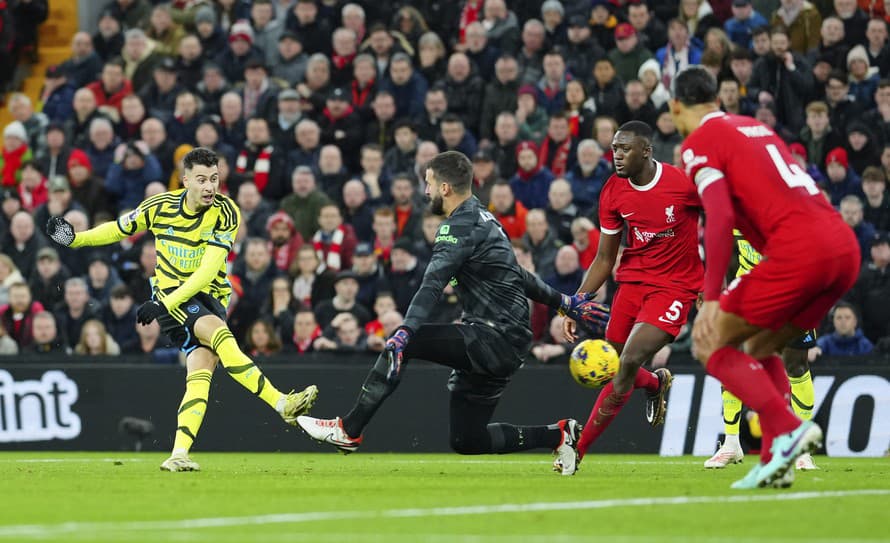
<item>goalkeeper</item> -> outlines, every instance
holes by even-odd
[[[576,443],[581,427],[576,421],[567,418],[547,426],[520,426],[490,421],[506,385],[527,357],[531,341],[528,297],[558,309],[582,323],[594,327],[604,328],[608,309],[589,300],[587,295],[566,296],[557,292],[518,266],[509,240],[501,225],[472,194],[473,169],[469,159],[453,150],[433,157],[426,169],[426,192],[432,213],[446,217],[435,237],[432,255],[421,284],[408,309],[403,325],[393,333],[365,380],[352,411],[345,416],[327,420],[302,416],[297,423],[314,439],[330,444],[347,453],[358,449],[364,429],[386,398],[395,391],[409,359],[423,359],[450,367],[450,445],[459,454],[505,453],[540,448],[554,449],[560,459],[563,475],[574,474],[577,460]],[[427,324],[437,308],[444,287],[452,283],[461,300],[464,312],[460,324]]]
[[[277,390],[250,358],[242,352],[225,321],[231,287],[226,276],[226,262],[240,224],[240,210],[230,198],[219,193],[218,155],[206,148],[195,148],[183,158],[183,189],[159,194],[146,199],[134,210],[117,219],[83,232],[75,233],[71,224],[61,217],[52,217],[47,225],[47,234],[58,244],[75,248],[112,244],[141,231],[150,230],[154,236],[157,253],[157,265],[152,280],[152,299],[142,304],[137,311],[137,322],[146,325],[157,319],[162,329],[187,355],[187,371],[185,393],[178,411],[176,433],[171,457],[161,463],[161,469],[173,472],[199,470],[199,465],[189,458],[189,451],[195,440],[206,410],[212,373],[220,360],[230,376],[277,411],[288,424],[295,425],[297,416],[306,413],[315,401],[318,390],[313,384],[299,393],[284,394]]]

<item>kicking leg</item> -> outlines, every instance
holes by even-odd
[[[182,471],[196,471],[200,469],[198,464],[189,458],[189,451],[195,440],[205,415],[213,370],[216,366],[218,359],[208,348],[200,347],[190,352],[186,360],[187,371],[185,392],[180,405],[177,416],[177,427],[172,454],[161,466],[162,470],[175,472]]]
[[[673,337],[656,327],[646,323],[637,323],[633,328],[627,341],[621,350],[619,371],[611,382],[607,383],[598,396],[578,443],[578,451],[581,458],[588,449],[605,430],[627,401],[634,388],[644,388],[651,394],[658,394],[663,380],[655,373],[642,368],[642,364],[649,361],[662,347],[672,341]],[[667,380],[671,374],[665,370]],[[659,399],[663,401],[663,396]]]
[[[214,315],[204,315],[197,320],[194,326],[195,335],[202,345],[208,346],[216,353],[229,375],[236,381],[276,410],[288,424],[295,425],[297,416],[306,413],[314,403],[318,392],[315,386],[311,385],[299,393],[282,394],[265,376],[249,357],[243,353],[233,335],[223,320]]]

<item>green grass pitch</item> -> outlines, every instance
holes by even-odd
[[[822,470],[800,474],[790,490],[731,491],[728,484],[745,474],[751,462],[717,471],[703,470],[701,458],[681,457],[589,455],[575,477],[562,477],[549,471],[551,458],[542,454],[474,457],[418,454],[273,454],[195,453],[204,470],[196,473],[163,473],[157,468],[165,456],[153,453],[0,453],[0,543],[39,541],[140,542],[145,541],[221,542],[274,541],[299,542],[543,542],[752,542],[890,542],[890,458],[863,459],[815,458]]]

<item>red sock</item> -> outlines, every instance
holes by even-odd
[[[791,391],[790,383],[786,373],[784,363],[779,355],[772,355],[760,360],[760,361],[774,386],[783,398],[785,402],[786,410],[793,412],[789,406]],[[775,433],[769,432],[764,426],[763,431],[761,453],[760,451],[761,462],[768,463],[771,458],[771,454],[770,450]]]
[[[600,393],[585,425],[578,443],[578,453],[582,459],[589,447],[605,430],[627,401],[631,395],[632,391],[622,394],[615,393],[611,380]]]
[[[764,434],[776,435],[791,431],[801,423],[788,408],[787,402],[773,384],[771,377],[765,370],[762,364],[748,355],[730,346],[726,346],[715,351],[708,360],[706,368],[709,374],[720,380],[724,387],[731,392],[750,408],[759,414]]]
[[[641,367],[636,374],[634,384],[634,389],[646,389],[646,391],[652,393],[657,392],[660,384],[659,381],[658,376],[653,372]]]

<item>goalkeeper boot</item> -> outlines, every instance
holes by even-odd
[[[673,378],[671,372],[665,368],[659,368],[654,371],[659,380],[659,387],[656,392],[648,394],[646,406],[646,418],[652,427],[656,427],[664,423],[666,411],[666,396],[671,386]]]
[[[577,449],[577,444],[583,427],[574,419],[562,419],[558,424],[562,432],[562,439],[559,446],[554,451],[556,458],[553,463],[553,470],[560,473],[565,476],[574,475],[578,469],[580,460]]]
[[[316,401],[318,394],[318,388],[314,385],[310,385],[300,392],[296,393],[292,391],[283,397],[283,404],[280,410],[281,416],[288,425],[297,426],[297,418],[302,415],[307,414]]]
[[[160,470],[163,471],[175,472],[200,471],[200,467],[199,464],[192,460],[185,454],[174,454],[160,465]]]
[[[342,419],[338,417],[333,419],[321,419],[305,416],[297,417],[297,425],[313,439],[320,442],[330,444],[334,446],[343,453],[348,454],[357,450],[362,441],[362,437],[354,438],[347,435],[343,427]]]
[[[821,446],[823,435],[821,429],[812,421],[804,421],[797,428],[790,432],[775,437],[771,448],[772,458],[763,468],[758,475],[759,486],[769,486],[782,477],[788,470],[793,468],[795,460],[802,454],[810,453]]]
[[[742,463],[744,457],[744,453],[739,446],[730,444],[725,440],[721,446],[712,457],[704,462],[704,467],[708,469],[720,469],[724,468],[728,465],[733,464]]]
[[[804,471],[819,470],[818,466],[815,464],[811,454],[809,453],[805,453],[800,455],[797,459],[795,463],[795,467],[797,470]]]

